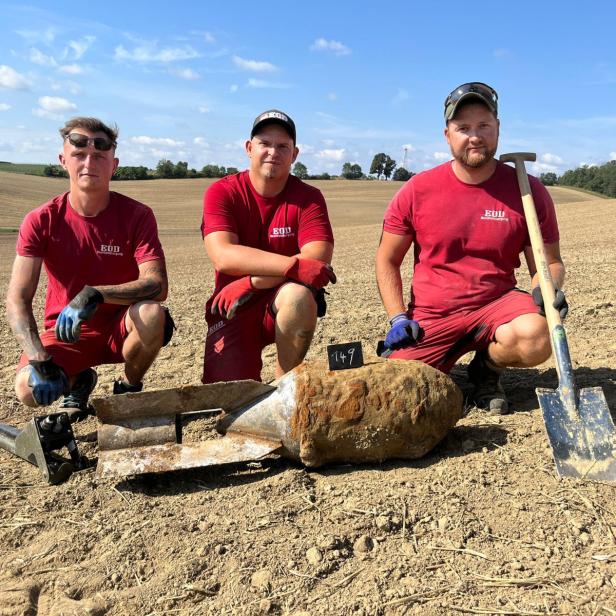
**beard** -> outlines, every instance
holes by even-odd
[[[486,148],[484,152],[480,153],[476,152],[470,153],[466,150],[460,155],[454,155],[454,158],[464,166],[472,168],[480,168],[492,161],[496,152],[496,148],[490,149]]]

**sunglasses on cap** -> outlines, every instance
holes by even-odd
[[[71,133],[65,137],[72,146],[79,148],[84,148],[91,144],[93,145],[96,150],[103,151],[109,151],[111,148],[116,146],[115,142],[105,137],[97,137],[91,138],[79,133]]]
[[[495,90],[486,84],[481,82],[470,82],[461,85],[451,92],[446,99],[444,104],[445,110],[445,118],[448,120],[454,116],[457,106],[463,99],[475,97],[481,99],[496,115],[498,108],[498,96]]]

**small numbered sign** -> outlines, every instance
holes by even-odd
[[[363,357],[361,341],[347,343],[328,345],[327,348],[329,370],[341,370],[360,367],[363,366]]]

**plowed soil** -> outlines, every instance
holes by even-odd
[[[534,387],[556,388],[557,380],[552,362],[531,370],[509,369],[503,378],[514,413],[493,418],[467,405],[465,416],[438,447],[422,460],[363,465],[332,465],[310,471],[280,458],[117,481],[96,479],[92,470],[76,474],[59,486],[47,486],[36,468],[0,450],[0,614],[89,615],[319,615],[568,614],[593,616],[616,613],[616,484],[557,478]],[[578,384],[602,387],[613,414],[616,408],[616,203],[560,187],[553,190],[561,229],[561,247],[568,270],[566,289],[571,309],[566,322]],[[204,335],[203,306],[214,279],[199,236],[201,197],[206,180],[114,183],[114,189],[150,204],[157,214],[171,281],[169,304],[179,328],[172,342],[164,349],[146,379],[147,390],[199,383]],[[375,286],[373,260],[385,206],[399,186],[392,182],[320,182],[328,203],[336,235],[335,267],[339,283],[330,289],[328,315],[320,322],[307,360],[324,359],[326,344],[362,340],[364,356],[373,358],[376,341],[386,333],[386,318]],[[17,227],[26,211],[65,189],[65,181],[0,173],[0,296],[6,293],[16,236],[8,230]],[[4,318],[0,327],[0,421],[23,427],[32,412],[16,402],[12,388],[19,351]],[[97,455],[95,420],[90,419],[75,426],[80,449],[94,460]],[[109,395],[118,366],[101,366],[96,396]],[[264,352],[264,381],[273,379],[273,348]],[[468,392],[464,357],[454,371],[455,380]],[[520,286],[528,287],[527,271],[519,271]],[[40,318],[43,293],[39,293],[35,310]]]

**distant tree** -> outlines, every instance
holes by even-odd
[[[395,171],[392,179],[395,181],[406,181],[410,179],[414,174],[403,167],[398,167]]]
[[[541,174],[539,178],[544,186],[555,186],[558,182],[558,177],[555,173],[551,172],[547,172]]]
[[[224,175],[228,176],[229,175],[233,175],[238,173],[239,172],[238,168],[234,167],[227,167]],[[224,168],[225,167],[221,168],[224,169]]]
[[[385,153],[379,153],[374,156],[370,169],[370,174],[376,174],[378,180],[383,175],[387,180],[391,176],[396,165],[396,161],[395,161]]]
[[[352,180],[361,179],[363,176],[363,172],[359,164],[353,164],[349,162],[345,162],[343,165],[341,175],[346,179]]]
[[[292,171],[293,175],[294,175],[300,179],[304,180],[308,178],[308,169],[304,164],[300,162],[296,162],[294,166]]]
[[[158,163],[155,171],[155,175],[160,178],[174,178],[175,165],[169,160],[165,159],[161,159]]]
[[[60,165],[51,164],[44,167],[43,171],[43,175],[49,177],[60,177],[67,178],[68,174],[64,168]]]
[[[151,177],[148,170],[145,166],[119,166],[116,170],[112,178],[114,180],[145,180]]]
[[[178,161],[175,165],[173,171],[173,178],[185,178],[188,173],[188,163],[186,162]]]
[[[201,171],[204,177],[209,178],[218,178],[224,176],[224,167],[222,168],[216,165],[208,164],[203,167]]]

